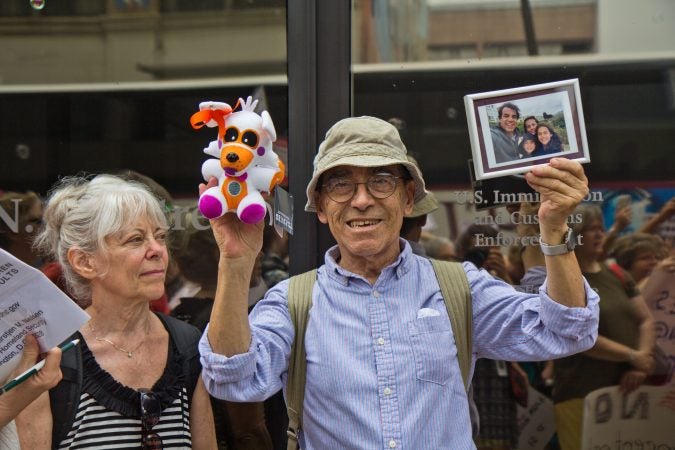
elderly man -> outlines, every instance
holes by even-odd
[[[329,130],[314,161],[314,174],[307,188],[307,211],[316,211],[319,220],[328,225],[338,244],[326,253],[325,264],[319,268],[304,342],[307,360],[303,423],[298,437],[303,450],[350,449],[474,449],[466,392],[460,373],[454,337],[438,283],[429,260],[412,254],[409,244],[398,236],[403,219],[426,189],[417,167],[409,161],[397,131],[390,123],[371,117],[342,119]],[[542,242],[547,252],[548,279],[538,295],[520,293],[468,263],[463,265],[473,299],[473,356],[505,360],[551,359],[591,348],[597,335],[597,295],[585,284],[570,246],[561,243],[568,241],[566,218],[587,193],[587,182],[580,164],[566,159],[553,159],[549,165],[537,167],[526,178],[541,195],[540,221]],[[211,222],[220,248],[218,288],[209,326],[200,343],[205,382],[212,395],[234,401],[259,401],[286,386],[289,355],[295,332],[288,308],[288,280],[275,285],[247,318],[248,278],[262,239],[262,225],[246,225],[230,214]]]
[[[500,163],[514,161],[519,158],[518,147],[520,137],[517,125],[520,114],[518,106],[512,103],[505,103],[498,108],[498,126],[490,129],[495,159],[496,163]]]

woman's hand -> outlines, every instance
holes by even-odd
[[[621,378],[619,385],[619,389],[622,394],[627,395],[639,388],[643,384],[646,379],[647,375],[645,372],[638,370],[629,370],[624,372]]]
[[[632,208],[631,204],[619,209],[615,212],[614,221],[612,228],[616,228],[616,232],[620,232],[624,230],[632,221]]]
[[[23,383],[27,388],[35,391],[35,398],[44,391],[50,389],[58,384],[62,377],[62,374],[60,369],[61,351],[57,346],[45,353],[45,365],[33,376]],[[38,362],[40,353],[39,345],[36,338],[31,333],[24,338],[24,350],[21,363],[18,368],[15,376],[29,369]],[[23,385],[19,385],[16,389],[18,389]]]
[[[22,448],[41,449],[49,449],[51,445],[52,418],[49,403],[49,397],[46,391],[58,384],[62,377],[60,368],[61,352],[60,348],[52,348],[46,355],[44,367],[33,376],[0,398],[0,402],[3,406],[0,410],[0,425],[4,425],[15,416]],[[33,366],[37,362],[39,353],[39,346],[36,338],[32,335],[26,335],[24,342],[24,350],[21,363],[13,375],[14,377]],[[4,405],[5,401],[9,405]]]

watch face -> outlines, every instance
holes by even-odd
[[[567,247],[569,251],[573,251],[576,245],[576,236],[573,231],[572,228],[568,228],[568,231],[565,238],[565,242]]]

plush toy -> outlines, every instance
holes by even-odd
[[[225,103],[209,101],[198,104],[200,111],[191,116],[191,124],[194,129],[200,129],[205,125],[209,127],[218,127],[218,139],[212,142],[204,149],[205,153],[218,159],[207,159],[202,166],[202,176],[207,181],[212,177],[218,178],[218,186],[207,189],[199,198],[199,208],[203,215],[210,219],[219,217],[228,212],[236,212],[240,220],[246,223],[257,223],[266,216],[266,204],[260,192],[269,192],[284,179],[285,166],[271,147],[276,138],[276,132],[271,118],[268,112],[263,110],[259,116],[254,110],[258,102],[249,97],[245,101],[240,98],[234,108]]]

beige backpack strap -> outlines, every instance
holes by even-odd
[[[467,277],[461,263],[442,261],[430,259],[440,286],[452,327],[456,345],[459,364],[466,391],[468,391],[470,384],[469,374],[471,365],[472,351],[472,299]]]
[[[306,375],[306,356],[304,342],[309,310],[311,308],[313,287],[316,281],[317,269],[290,278],[288,293],[288,303],[289,313],[295,327],[295,336],[290,355],[286,391],[287,412],[289,417],[288,440],[288,450],[298,450],[298,434],[302,426],[302,420]]]

